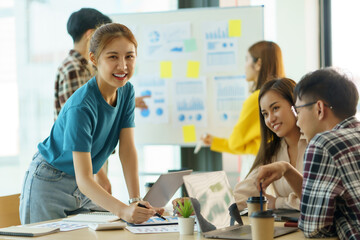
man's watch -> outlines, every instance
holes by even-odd
[[[144,200],[140,197],[135,197],[137,198],[133,198],[129,199],[129,204],[131,204],[135,202],[138,202]]]

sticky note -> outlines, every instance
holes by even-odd
[[[182,128],[183,132],[183,136],[184,140],[185,143],[196,142],[196,137],[195,126],[193,125],[184,125]]]
[[[197,50],[197,48],[196,39],[194,38],[190,38],[192,39],[185,39],[184,42],[184,51],[187,52],[192,52]]]
[[[229,23],[229,37],[240,37],[241,35],[241,20],[229,20],[228,25]]]
[[[200,63],[199,61],[188,61],[187,64],[187,72],[186,77],[191,78],[197,78],[199,77],[199,73]]]
[[[172,62],[170,61],[161,61],[160,66],[160,77],[163,78],[172,78]]]

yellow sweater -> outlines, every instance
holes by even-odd
[[[226,152],[234,154],[251,154],[256,155],[259,149],[261,140],[260,131],[260,124],[259,113],[258,98],[260,90],[255,90],[243,104],[239,119],[233,130],[233,131],[229,139],[219,138],[214,136],[210,149],[213,151],[222,152]]]

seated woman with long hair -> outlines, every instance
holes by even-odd
[[[303,169],[303,156],[307,144],[305,139],[301,137],[300,129],[296,125],[296,119],[291,109],[294,104],[293,91],[296,84],[293,80],[286,78],[282,78],[269,81],[262,86],[259,95],[260,123],[261,129],[261,143],[260,148],[253,165],[247,177],[236,185],[234,191],[235,198],[239,211],[247,207],[246,200],[252,196],[259,196],[259,192],[256,187],[255,182],[259,166],[279,161],[285,161],[289,163],[302,173]],[[300,200],[293,192],[291,188],[283,177],[273,183],[271,188],[268,188],[265,194],[268,200],[268,208],[273,209],[283,208],[294,209],[299,209],[300,204]]]

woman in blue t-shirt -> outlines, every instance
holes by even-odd
[[[100,26],[94,33],[90,42],[90,60],[97,69],[97,75],[73,94],[65,104],[51,130],[50,136],[38,145],[38,151],[35,155],[25,176],[20,204],[20,217],[23,224],[36,222],[65,217],[69,215],[85,211],[105,209],[129,222],[140,223],[145,221],[155,214],[155,209],[147,202],[141,202],[149,209],[141,208],[136,204],[127,205],[112,196],[94,180],[94,175],[99,171],[106,160],[119,142],[119,154],[131,202],[135,203],[140,201],[137,155],[134,142],[134,114],[135,102],[133,86],[128,82],[134,73],[137,50],[137,42],[131,31],[125,25],[113,23]],[[156,209],[160,214],[164,209]]]

